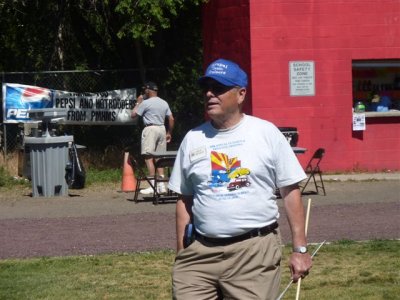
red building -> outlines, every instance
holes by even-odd
[[[335,1],[317,0],[290,1],[280,0],[269,1],[257,0],[211,0],[203,9],[204,65],[220,57],[237,61],[250,75],[249,95],[245,112],[273,122],[280,127],[296,127],[299,133],[299,146],[309,149],[305,155],[299,155],[299,159],[304,166],[315,150],[321,146],[327,150],[321,165],[324,171],[371,171],[400,170],[400,0],[339,0]],[[358,101],[364,102],[367,112],[356,119],[361,126],[365,115],[365,130],[354,130],[353,123],[353,108]],[[390,104],[378,109],[372,99],[375,93],[379,99],[387,99]]]

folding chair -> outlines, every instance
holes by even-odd
[[[137,183],[133,201],[138,202],[139,195],[141,186],[143,182],[147,182],[149,186],[153,189],[153,202],[156,206],[160,200],[164,202],[167,200],[176,200],[179,196],[168,189],[167,184],[168,183],[172,168],[174,164],[175,158],[169,157],[163,157],[156,159],[155,168],[165,168],[164,177],[157,176],[153,177],[147,176],[143,170],[145,169],[145,166],[140,164],[137,158],[130,154],[129,159],[131,165],[134,169],[136,174]],[[158,188],[160,183],[166,184],[166,193],[161,193]]]
[[[135,171],[136,177],[137,182],[133,200],[134,202],[138,202],[138,197],[140,192],[140,188],[143,182],[147,182],[153,189],[154,191],[154,185],[151,181],[155,179],[152,177],[147,176],[143,170],[146,167],[143,165],[141,165],[136,157],[130,153],[129,156],[129,162]]]
[[[301,193],[303,194],[305,189],[310,181],[313,180],[315,188],[315,193],[319,195],[319,189],[320,187],[323,191],[325,197],[326,193],[322,176],[322,172],[319,165],[325,153],[325,149],[323,148],[318,148],[315,152],[305,168],[305,171],[308,176],[307,180],[302,188]],[[315,177],[315,176],[319,176],[319,185],[318,183]]]
[[[154,200],[154,204],[156,204],[157,205],[160,200],[164,202],[166,201],[164,200],[176,200],[177,198],[177,194],[168,189],[168,184],[173,166],[175,161],[175,157],[163,157],[156,159],[155,166],[156,169],[160,168],[164,168],[164,177],[156,176],[155,175],[154,184],[154,189],[153,187],[154,192],[153,196]],[[159,188],[160,184],[165,184],[163,185],[167,188],[165,193],[161,193]]]

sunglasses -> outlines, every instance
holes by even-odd
[[[200,87],[203,93],[205,94],[210,91],[215,95],[219,95],[223,94],[232,89],[236,87],[234,86],[226,86],[217,82],[205,82],[201,84]]]

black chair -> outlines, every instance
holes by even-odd
[[[320,168],[320,163],[325,154],[325,149],[323,148],[318,148],[315,152],[305,168],[305,171],[308,176],[308,177],[305,183],[302,187],[301,192],[303,195],[307,186],[312,179],[313,183],[314,181],[315,191],[310,192],[312,193],[319,194],[319,188],[321,188],[325,197],[326,193],[322,176],[322,172]],[[317,181],[316,176],[319,176],[319,181]]]
[[[154,190],[154,185],[151,181],[155,179],[147,176],[143,170],[147,167],[143,164],[143,166],[136,157],[130,153],[129,156],[129,162],[132,167],[135,171],[136,179],[137,180],[136,187],[133,200],[134,202],[138,202],[138,198],[140,191],[141,186],[143,182],[147,182]]]
[[[164,177],[156,176],[155,175],[153,191],[154,190],[153,196],[154,200],[154,204],[157,205],[160,200],[164,202],[167,200],[176,200],[178,195],[170,190],[168,188],[168,184],[173,166],[175,161],[175,157],[162,157],[157,159],[156,158],[155,166],[156,170],[159,168],[164,168]],[[161,193],[159,188],[160,184],[164,184],[166,191]]]
[[[136,175],[137,182],[133,200],[137,204],[141,187],[143,182],[147,182],[149,186],[153,189],[153,202],[156,206],[160,201],[164,202],[168,200],[176,200],[179,196],[168,189],[167,184],[168,183],[172,168],[174,164],[175,158],[168,157],[164,157],[157,159],[155,164],[155,168],[164,168],[164,177],[157,176],[153,177],[147,176],[143,170],[145,170],[146,166],[139,163],[139,160],[130,153],[129,158],[131,166],[134,168]],[[166,193],[161,193],[158,188],[160,183],[165,184],[166,188]]]

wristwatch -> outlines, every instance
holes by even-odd
[[[308,250],[306,246],[300,246],[296,247],[293,247],[293,252],[298,253],[304,254],[307,253]]]

